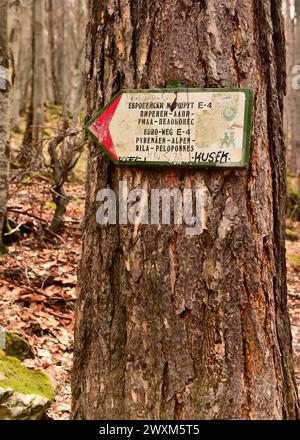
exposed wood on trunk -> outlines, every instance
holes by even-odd
[[[285,45],[280,0],[227,1],[223,0],[198,1],[110,0],[103,2],[90,0],[87,36],[87,100],[89,116],[93,115],[121,88],[164,88],[170,80],[179,80],[192,87],[250,87],[255,91],[254,123],[250,169],[246,171],[141,170],[114,167],[94,143],[90,148],[83,250],[79,279],[73,377],[73,414],[76,419],[174,419],[265,419],[298,418],[299,409],[294,377],[290,326],[286,302],[285,233],[285,148],[283,139],[282,112],[285,83]],[[207,187],[207,228],[201,236],[186,237],[183,226],[99,226],[96,222],[96,192],[108,186],[117,191],[119,180],[127,180],[129,188],[141,186],[146,189],[168,187],[195,188],[203,184]]]

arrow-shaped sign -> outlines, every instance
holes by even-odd
[[[160,90],[123,90],[102,110],[93,119],[86,128],[96,141],[116,164],[137,165],[161,165],[168,166],[173,165],[191,167],[246,167],[249,162],[249,156],[251,133],[252,93],[251,89],[164,89]]]

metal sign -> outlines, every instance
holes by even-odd
[[[244,168],[248,166],[252,125],[252,89],[181,89],[143,90],[123,90],[111,100],[109,104],[91,120],[86,129],[116,164],[135,165],[200,167],[205,168],[215,167],[222,168]]]

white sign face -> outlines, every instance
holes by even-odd
[[[91,122],[88,129],[117,163],[135,164],[197,166],[208,167],[212,166],[223,167],[244,167],[248,165],[249,157],[249,146],[251,131],[251,120],[252,92],[247,89],[228,90],[224,89],[182,89],[174,90],[125,91],[121,93]]]

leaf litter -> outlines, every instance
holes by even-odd
[[[20,190],[20,185],[11,185],[12,193],[7,206],[12,209],[8,216],[18,224],[28,219],[28,213],[33,216],[34,228],[38,233],[22,237],[20,241],[9,246],[8,253],[0,257],[0,324],[8,331],[13,331],[27,339],[32,348],[34,359],[25,359],[24,364],[30,368],[44,370],[53,380],[56,385],[56,399],[47,412],[46,418],[53,419],[69,419],[71,404],[71,375],[73,344],[74,318],[74,310],[76,297],[77,265],[80,258],[81,246],[81,225],[84,207],[84,183],[66,183],[67,191],[72,197],[66,211],[64,228],[59,237],[46,237],[42,230],[42,226],[50,223],[54,211],[49,204],[45,203],[45,194],[47,190],[39,181],[35,181]],[[12,211],[21,211],[26,214],[16,213]],[[49,200],[52,195],[48,194]]]

